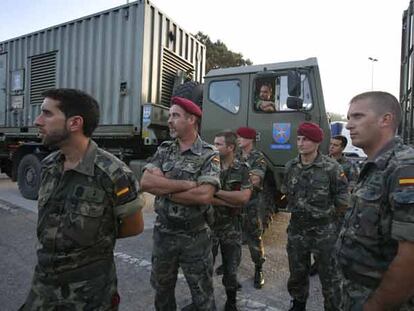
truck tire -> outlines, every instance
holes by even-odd
[[[23,197],[27,199],[33,200],[37,200],[38,196],[38,191],[40,186],[41,172],[41,167],[40,158],[33,154],[28,154],[23,157],[20,162],[18,168],[18,177],[17,181],[19,190]]]
[[[189,99],[201,107],[202,106],[203,94],[203,85],[197,82],[193,81],[188,81],[176,87],[173,91],[172,97],[173,96],[177,96]]]

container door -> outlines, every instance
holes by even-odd
[[[7,54],[0,54],[0,126],[4,126],[5,125],[6,117],[6,85],[7,77],[6,79],[7,69]]]

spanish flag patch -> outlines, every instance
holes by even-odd
[[[414,177],[405,177],[403,178],[399,178],[399,185],[403,186],[407,186],[414,185]]]
[[[117,192],[116,195],[118,197],[129,192],[129,188],[127,187],[126,187],[122,189]]]
[[[215,156],[212,158],[212,162],[215,164],[220,164],[220,160],[219,156]]]

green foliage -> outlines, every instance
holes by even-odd
[[[210,71],[211,69],[218,68],[234,67],[248,65],[252,65],[252,61],[249,59],[244,59],[242,53],[237,53],[230,51],[227,47],[222,41],[218,40],[216,42],[212,42],[208,35],[201,32],[199,32],[194,36],[201,42],[206,45],[206,72]]]

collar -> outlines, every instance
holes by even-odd
[[[88,146],[88,147],[84,156],[79,163],[73,170],[85,175],[92,176],[94,175],[94,169],[96,156],[98,147],[96,143],[92,140],[90,140]]]
[[[307,168],[312,166],[323,167],[322,155],[318,152],[317,156],[312,163],[304,165],[302,164],[301,159],[299,154],[296,159],[296,163],[301,167],[303,168]]]
[[[200,156],[202,155],[203,148],[203,144],[201,139],[199,135],[198,135],[196,139],[192,145],[190,149],[183,151],[182,153],[190,151],[194,154]],[[180,152],[180,147],[178,139],[175,139],[173,142],[174,147],[177,152]]]

